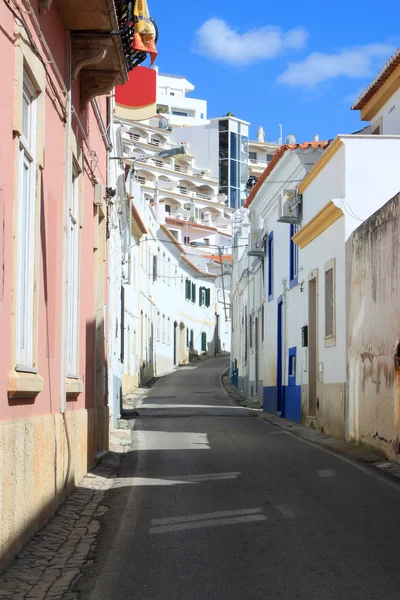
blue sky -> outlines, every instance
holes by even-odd
[[[299,141],[311,140],[316,133],[323,139],[329,139],[340,133],[349,133],[362,128],[358,111],[350,111],[350,104],[372,79],[399,45],[400,2],[381,0],[378,5],[358,0],[339,0],[329,3],[313,0],[306,2],[267,2],[263,0],[213,0],[190,0],[186,2],[179,0],[169,7],[160,0],[148,0],[150,12],[157,22],[160,32],[157,61],[160,71],[186,76],[196,88],[190,96],[208,100],[208,117],[219,116],[229,111],[252,123],[251,138],[255,137],[257,125],[263,125],[269,141],[276,141],[279,136],[279,123],[283,124],[283,136],[293,132]]]

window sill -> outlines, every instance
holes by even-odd
[[[67,398],[74,398],[80,395],[84,390],[84,385],[82,381],[78,379],[67,377],[66,380],[66,394]]]
[[[294,279],[290,280],[289,289],[291,289],[298,285],[298,278],[297,275]]]
[[[16,371],[12,371],[9,375],[8,382],[8,399],[23,398],[35,398],[44,388],[44,382],[42,377],[36,373]]]

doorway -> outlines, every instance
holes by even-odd
[[[259,350],[259,320],[257,316],[255,319],[255,386],[257,395],[259,392],[259,388],[258,390],[259,384]]]
[[[175,367],[177,364],[177,338],[178,324],[175,320],[174,324],[173,337],[173,363]]]
[[[277,413],[283,416],[284,410],[283,385],[283,359],[282,355],[283,339],[283,299],[279,299],[277,306],[277,356],[276,379],[276,385]]]
[[[309,338],[308,342],[309,348],[309,399],[308,416],[312,418],[316,418],[317,392],[317,278],[315,277],[309,280],[308,299]]]

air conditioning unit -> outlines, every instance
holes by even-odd
[[[251,212],[250,217],[251,221],[250,236],[250,249],[248,252],[248,256],[252,256],[260,258],[264,258],[264,249],[263,244],[264,230],[260,226],[260,220],[256,212]]]
[[[301,224],[302,214],[302,194],[297,190],[285,190],[282,194],[280,210],[280,215],[277,221],[281,223],[297,224]]]

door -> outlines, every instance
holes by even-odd
[[[255,382],[256,392],[258,395],[259,391],[258,389],[259,381],[259,347],[259,323],[258,325],[259,320],[257,316],[255,319]]]
[[[283,300],[278,300],[277,311],[278,309],[277,320],[277,356],[276,379],[276,387],[277,409],[277,413],[283,415],[284,410],[283,403],[284,405],[283,392],[283,362],[282,351],[283,343],[282,345],[283,335]]]
[[[309,317],[309,338],[308,342],[309,350],[309,405],[308,416],[315,418],[316,416],[317,394],[317,281],[315,277],[309,281],[308,307]]]
[[[176,367],[177,363],[177,338],[178,324],[175,320],[174,324],[173,337],[173,363]]]

